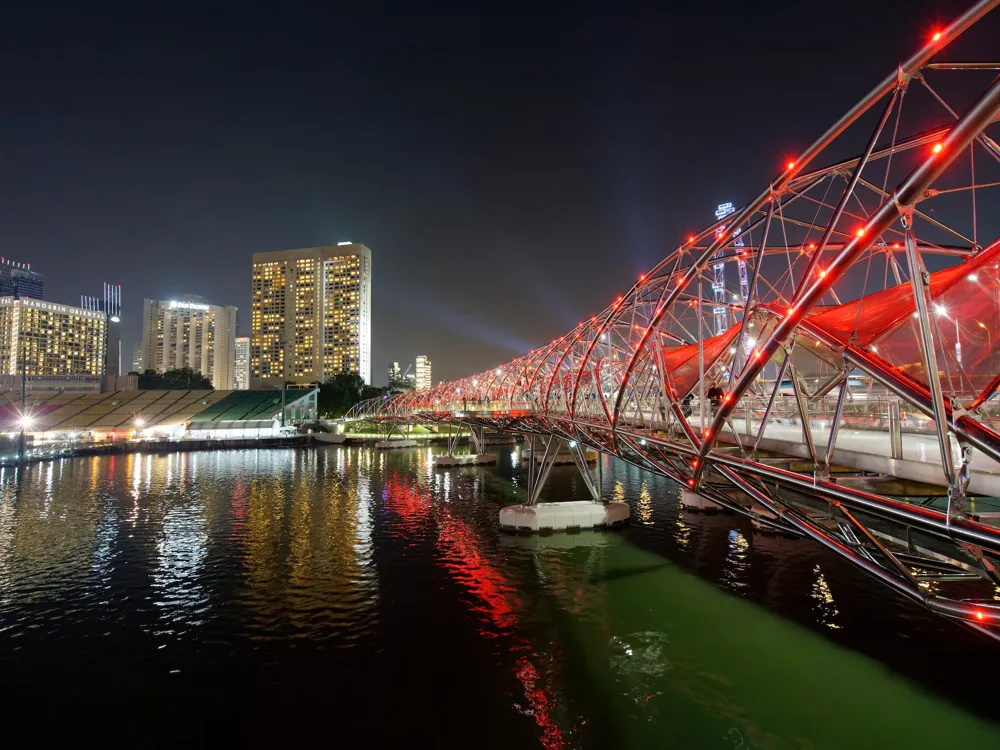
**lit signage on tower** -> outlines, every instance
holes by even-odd
[[[172,309],[207,311],[210,309],[210,305],[206,304],[173,300],[169,300],[169,307]]]

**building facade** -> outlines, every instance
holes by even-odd
[[[233,388],[235,364],[236,307],[212,305],[199,296],[187,295],[171,300],[144,300],[143,321],[142,364],[145,369],[151,369],[161,373],[169,370],[189,367],[210,379],[214,389],[228,390]]]
[[[431,362],[428,357],[424,355],[416,356],[415,365],[415,387],[417,390],[428,389],[432,387]]]
[[[132,356],[132,364],[130,372],[141,373],[144,371],[143,358],[143,344],[140,342],[133,345]]]
[[[258,253],[253,255],[250,355],[250,380],[253,387],[278,385],[287,381],[304,384],[322,382],[340,372],[357,372],[367,384],[371,382],[371,250],[359,243],[341,243],[336,246]]]
[[[90,375],[99,376],[104,375],[107,319],[104,313],[32,299],[9,297],[0,297],[0,373],[9,375],[48,376]]]
[[[237,337],[235,340],[235,355],[234,388],[237,390],[247,390],[250,386],[250,337]]]
[[[37,299],[42,300],[44,296],[44,276],[31,270],[30,264],[19,263],[0,257],[0,297],[6,296]]]
[[[121,286],[104,282],[103,295],[99,297],[82,295],[80,308],[103,313],[107,319],[105,350],[105,375],[112,376],[122,375],[121,328]]]

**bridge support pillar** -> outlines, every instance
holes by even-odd
[[[586,449],[576,441],[567,441],[554,435],[541,438],[531,433],[528,437],[528,498],[526,503],[502,509],[499,514],[500,527],[507,531],[555,531],[613,527],[627,522],[630,517],[630,508],[625,502],[603,502],[601,489],[603,477],[599,454],[596,470],[592,472],[588,464],[590,458]],[[583,478],[592,499],[581,501],[538,503],[552,467],[568,452]],[[543,442],[545,448],[540,458],[537,452]]]

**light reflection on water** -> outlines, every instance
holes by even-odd
[[[420,727],[416,745],[535,744],[545,747],[847,747],[858,742],[911,747],[998,744],[988,687],[996,648],[893,597],[808,542],[758,535],[742,518],[684,513],[668,481],[605,458],[605,495],[633,504],[633,524],[622,532],[513,537],[497,533],[496,510],[524,498],[518,451],[493,468],[435,469],[430,448],[390,452],[332,446],[320,449],[97,457],[41,464],[0,476],[0,697],[52,696],[53,679],[67,701],[82,700],[96,689],[109,706],[155,692],[166,707],[200,694],[281,727],[273,706],[322,701],[323,710],[299,715],[302,721],[362,722],[375,736],[393,736],[397,726]],[[585,490],[572,467],[556,467],[544,492],[548,499],[583,499]],[[379,701],[327,700],[348,687],[351,694],[379,695]],[[250,732],[244,744],[264,743]]]

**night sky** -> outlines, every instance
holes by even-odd
[[[384,384],[387,364],[428,354],[437,380],[483,370],[549,340],[607,304],[690,231],[711,223],[717,202],[749,200],[776,173],[785,159],[803,148],[967,2],[873,0],[847,3],[605,3],[504,5],[407,3],[243,3],[226,6],[135,3],[97,13],[79,3],[6,11],[0,31],[0,255],[27,262],[47,276],[46,298],[78,305],[80,293],[99,294],[103,279],[123,284],[126,361],[140,330],[142,299],[194,294],[241,308],[243,334],[249,334],[251,253],[356,240],[373,252],[373,377]],[[998,17],[975,29],[980,45],[963,49],[966,59],[997,57]]]

